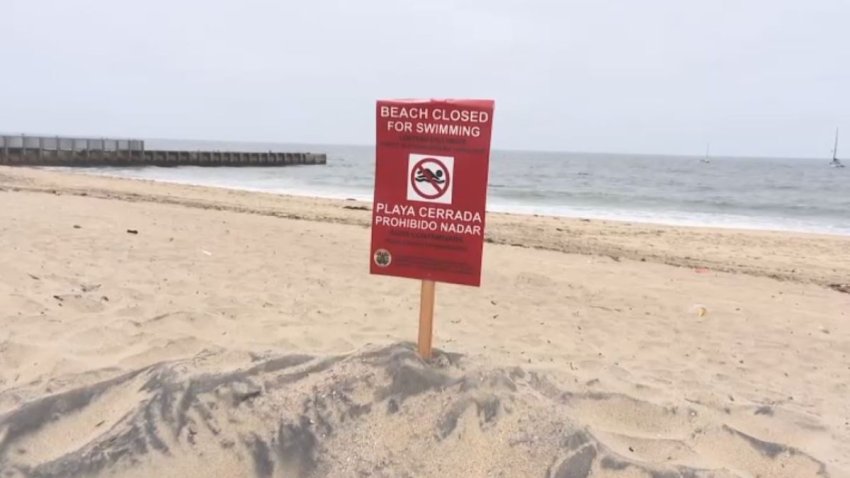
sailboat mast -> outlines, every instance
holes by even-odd
[[[840,129],[836,128],[834,145],[833,154],[833,161],[837,161],[838,143],[839,134],[839,130]]]

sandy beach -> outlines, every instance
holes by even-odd
[[[631,223],[500,214],[488,215],[482,288],[437,285],[434,363],[422,363],[415,355],[419,283],[368,275],[370,205],[357,202],[293,197],[29,169],[0,169],[0,477],[106,476],[411,477],[850,477],[850,237],[794,233],[673,227]]]

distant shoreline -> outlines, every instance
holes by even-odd
[[[690,218],[672,218],[674,213],[662,214],[648,212],[645,216],[625,213],[612,213],[597,209],[575,208],[571,211],[566,211],[567,207],[560,207],[541,205],[525,205],[507,204],[500,198],[490,197],[487,210],[491,213],[554,217],[572,219],[587,219],[664,226],[706,228],[732,230],[802,233],[846,237],[850,236],[850,230],[809,227],[802,226],[798,227],[780,225],[773,223],[768,219],[761,223],[755,218],[736,215],[721,216],[717,214],[676,212],[677,216],[690,215]],[[279,190],[271,190],[246,186],[236,186],[217,183],[213,181],[175,179],[171,178],[152,178],[110,173],[108,169],[43,168],[54,171],[80,171],[86,174],[121,179],[148,180],[160,183],[206,187],[290,196],[336,200],[352,200],[372,204],[372,194],[317,191],[294,188],[283,188]],[[702,220],[693,218],[702,216]],[[173,168],[160,168],[168,170]]]
[[[487,214],[485,236],[488,243],[569,253],[657,263],[682,267],[702,268],[826,286],[845,282],[850,275],[850,237],[843,235],[723,228],[673,226],[632,222],[503,213]],[[0,167],[0,190],[90,197],[126,202],[167,204],[200,209],[229,211],[258,215],[370,227],[371,217],[369,202],[343,199],[326,199],[313,196],[290,196],[274,193],[140,180],[41,169]]]

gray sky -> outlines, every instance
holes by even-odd
[[[398,97],[476,97],[496,99],[494,147],[516,149],[701,154],[710,140],[714,154],[823,157],[831,155],[834,127],[842,126],[846,153],[850,153],[850,2],[843,0],[568,0],[556,1],[460,0],[299,1],[267,0],[1,0],[0,15],[0,132],[291,142],[373,143],[375,99]]]

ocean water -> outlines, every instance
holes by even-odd
[[[775,230],[787,230],[850,235],[850,168],[830,168],[827,159],[789,159],[712,157],[710,163],[701,162],[699,157],[507,151],[493,151],[487,207],[491,211],[671,224]],[[147,140],[147,149],[161,149],[324,152],[328,154],[328,164],[324,166],[300,166],[277,168],[216,168],[184,167],[96,168],[91,173],[287,194],[371,201],[373,191],[374,146],[304,145],[161,140]]]

